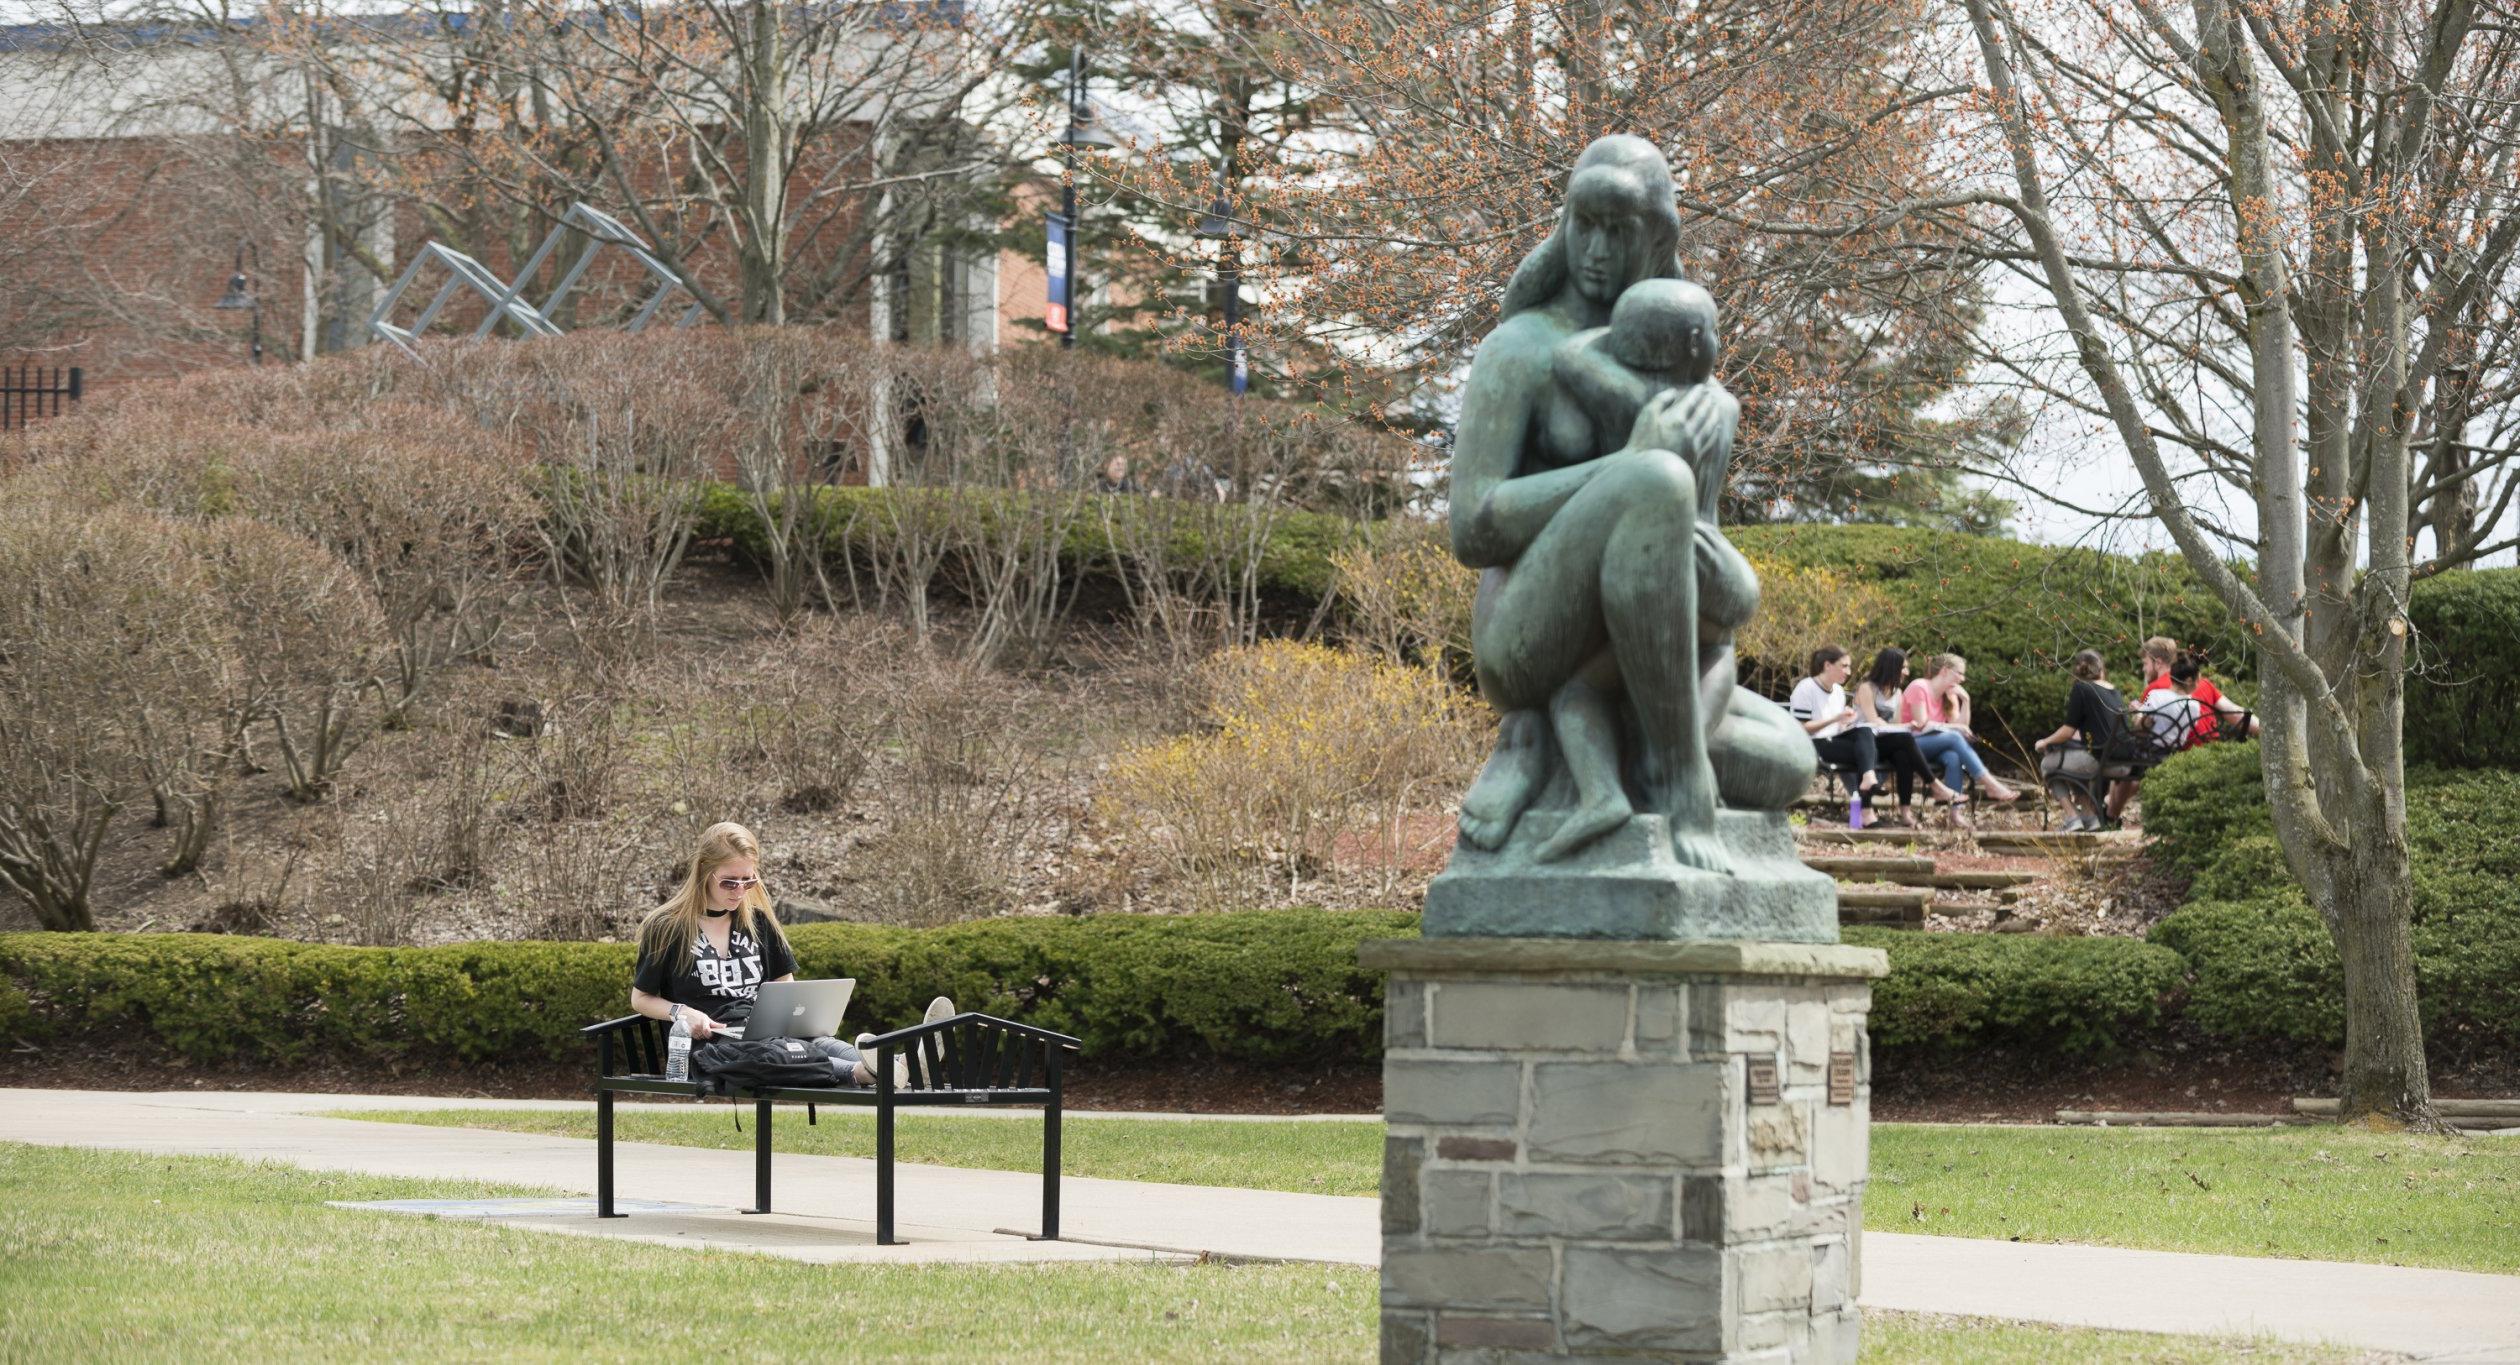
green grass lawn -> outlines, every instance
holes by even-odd
[[[1882,1124],[1874,1126],[1866,1227],[1876,1230],[2520,1273],[2520,1138],[2417,1138],[2332,1128],[2213,1130],[2009,1128]],[[1368,1196],[1379,1187],[1380,1126],[1334,1122],[1245,1123],[1071,1118],[1065,1126],[1066,1171],[1076,1175]],[[1038,1170],[1036,1124],[969,1116],[906,1116],[899,1121],[901,1159],[953,1166]],[[749,1149],[752,1136],[734,1130],[726,1108],[625,1108],[618,1129],[625,1140]],[[592,1114],[548,1111],[439,1110],[341,1114],[350,1117],[590,1137]],[[872,1116],[846,1111],[810,1128],[786,1115],[776,1131],[780,1150],[872,1156]]]
[[[475,1223],[327,1208],[324,1201],[549,1194],[554,1192],[484,1184],[331,1175],[214,1159],[0,1145],[0,1360],[590,1359],[1115,1360],[1369,1360],[1377,1339],[1377,1283],[1371,1270],[1310,1265],[1173,1267],[1143,1263],[967,1266],[817,1266],[752,1255],[606,1242]]]
[[[328,1208],[325,1201],[547,1195],[554,1191],[487,1184],[335,1175],[237,1161],[0,1144],[0,1360],[522,1359],[565,1360],[824,1358],[963,1361],[1371,1361],[1376,1353],[1378,1293],[1371,1270],[1313,1265],[814,1266],[768,1257],[595,1240],[476,1223]],[[1896,1314],[1867,1317],[1867,1362],[2342,1360],[2348,1355],[2250,1344]]]
[[[1864,1225],[1874,1230],[2520,1273],[2520,1139],[2416,1137],[2328,1127],[2249,1130],[2027,1128],[1879,1124],[1874,1131]]]

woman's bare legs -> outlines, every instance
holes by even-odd
[[[1605,641],[1639,722],[1646,810],[1668,816],[1676,856],[1689,865],[1722,872],[1730,866],[1712,836],[1716,795],[1698,700],[1697,587],[1691,549],[1696,515],[1694,482],[1684,461],[1669,451],[1627,451],[1603,458],[1601,472],[1564,505],[1508,572],[1491,579],[1474,632],[1474,650],[1483,690],[1523,732],[1513,740],[1527,750],[1536,722],[1515,722],[1518,714],[1556,703],[1560,690],[1593,662]],[[1520,763],[1509,764],[1503,737],[1498,752],[1464,804],[1463,835],[1484,847],[1497,847],[1536,791],[1536,783],[1515,780]]]

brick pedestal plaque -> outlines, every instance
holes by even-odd
[[[1854,1361],[1861,1197],[1867,1169],[1869,983],[1887,970],[1880,950],[1813,944],[1495,939],[1381,941],[1364,945],[1363,965],[1389,971],[1384,1104],[1388,1127],[1383,1184],[1382,1358],[1384,1362],[1537,1360]]]

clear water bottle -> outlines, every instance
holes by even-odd
[[[1865,825],[1862,794],[1860,789],[1850,790],[1848,823],[1851,830],[1862,830]]]
[[[673,1026],[669,1036],[666,1063],[666,1076],[669,1080],[681,1082],[690,1080],[690,1058],[693,1042],[691,1027],[681,1008],[677,1005],[673,1012]]]

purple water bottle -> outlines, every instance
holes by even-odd
[[[1850,830],[1862,830],[1865,824],[1861,788],[1850,789],[1848,824]]]

